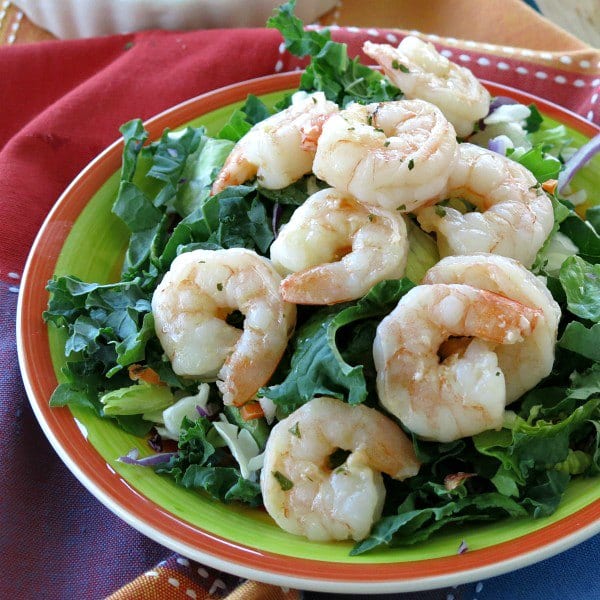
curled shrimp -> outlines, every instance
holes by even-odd
[[[309,95],[297,96],[291,106],[256,124],[234,147],[212,186],[213,195],[232,185],[239,185],[256,176],[262,186],[271,189],[280,189],[289,185],[311,171],[316,148],[316,143],[325,120],[338,109],[336,104],[327,100],[321,91]]]
[[[333,398],[318,397],[305,404],[273,428],[267,442],[261,478],[261,489],[266,510],[281,528],[288,532],[318,541],[354,539],[358,541],[366,537],[375,521],[381,516],[385,495],[382,472],[401,480],[417,474],[420,465],[417,460],[411,443],[400,427],[377,410],[361,405],[353,406]],[[350,453],[343,465],[333,468],[330,464],[331,454],[340,449]]]
[[[489,254],[478,254],[469,256],[460,256],[444,258],[427,272],[423,280],[424,284],[465,284],[505,296],[540,312],[535,329],[521,341],[511,345],[498,346],[495,351],[498,359],[498,364],[505,376],[507,404],[514,401],[550,374],[554,361],[554,354],[561,311],[548,289],[538,278],[515,260],[501,256]]]
[[[380,280],[400,278],[404,272],[408,253],[407,229],[403,216],[395,211],[367,208],[347,194],[330,188],[322,190],[312,195],[293,214],[290,220],[282,229],[270,249],[271,260],[279,273],[291,273],[282,281],[281,292],[284,300],[299,304],[330,304],[359,298]]]
[[[434,105],[420,100],[403,100],[365,105],[354,104],[329,118],[325,124],[318,142],[313,168],[314,173],[333,187],[351,194],[362,203],[402,212],[413,210],[442,191],[457,159],[457,144],[454,129]]]
[[[437,52],[433,45],[413,36],[408,36],[401,41],[397,48],[387,44],[377,44],[367,41],[363,46],[363,51],[378,63],[393,83],[400,88],[407,98],[420,98],[436,105],[453,125],[458,136],[465,137],[473,132],[475,123],[489,113],[490,94],[477,79],[470,70],[453,63]]]
[[[464,215],[458,210],[449,206],[429,206],[418,211],[417,218],[424,231],[436,233],[438,246],[441,255],[465,255],[481,252],[498,254],[517,259],[526,266],[533,264],[537,253],[552,230],[554,219],[551,201],[541,188],[530,171],[515,161],[498,154],[471,144],[466,143],[459,146],[459,159],[448,183],[447,198],[461,198],[473,203],[480,212],[468,212]]]
[[[495,347],[517,343],[533,333],[541,315],[541,311],[491,292],[460,284],[432,284],[416,286],[402,298],[395,309],[378,326],[373,349],[377,378],[377,390],[381,404],[413,432],[429,439],[445,442],[476,434],[488,429],[498,429],[502,426],[506,397],[505,375],[499,366]],[[450,351],[450,355],[440,362],[439,349],[452,336],[472,338],[462,354]]]
[[[234,248],[225,250],[197,250],[179,255],[153,294],[152,304],[156,333],[177,375],[209,379],[216,377],[225,404],[241,405],[254,396],[259,387],[266,383],[275,369],[286,347],[289,336],[295,324],[296,307],[283,301],[279,293],[280,277],[268,260],[247,249]],[[230,325],[226,320],[236,310],[244,315],[243,330]]]

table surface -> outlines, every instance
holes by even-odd
[[[536,0],[527,4],[536,5],[547,19],[570,33],[576,38],[595,48],[600,47],[600,0]],[[407,12],[402,9],[407,0],[379,0],[365,11],[362,0],[346,0],[339,2],[337,8],[326,15],[320,20],[327,24],[335,23],[343,25],[366,26],[378,26],[397,27],[405,29],[414,29],[414,23],[403,21]],[[53,35],[32,23],[10,0],[0,0],[0,45],[41,41],[55,39]],[[425,0],[420,3],[424,11],[436,10],[430,1]],[[444,31],[438,30],[425,32],[444,35]],[[464,37],[468,39],[469,35],[462,36],[458,33],[453,32],[454,37]],[[443,29],[443,23],[438,26]]]

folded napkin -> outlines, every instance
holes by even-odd
[[[0,374],[0,479],[4,485],[0,500],[0,550],[6,569],[0,580],[0,597],[99,598],[114,593],[113,598],[299,598],[299,592],[240,580],[177,556],[130,528],[93,498],[64,467],[44,437],[27,402],[17,366],[14,325],[18,285],[29,249],[48,211],[71,180],[101,150],[118,137],[118,126],[133,117],[147,118],[187,98],[238,81],[296,68],[300,63],[284,51],[279,34],[271,29],[177,33],[154,32],[66,42],[52,41],[0,47],[0,210],[0,352],[3,368]],[[409,20],[407,27],[421,32],[450,58],[471,68],[479,77],[519,87],[558,103],[600,124],[598,53],[537,16],[516,0],[489,3],[489,10],[471,22],[469,40],[441,36],[457,31],[466,36],[469,30],[462,24],[472,3],[452,1],[454,30],[447,16],[437,31],[435,17]],[[596,598],[600,583],[597,565],[600,541],[597,537],[560,556],[513,574],[450,589],[394,597],[432,598],[514,598],[518,588],[521,598]],[[351,55],[359,52],[364,39],[397,43],[407,31],[380,27],[385,23],[403,25],[402,14],[387,3],[387,21],[365,23],[366,28],[334,27],[333,38],[348,43]],[[536,45],[527,46],[530,32],[544,30],[544,39],[532,38]],[[485,39],[476,35],[479,25],[487,32]],[[325,594],[305,594],[305,598],[326,598]]]

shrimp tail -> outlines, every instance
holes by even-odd
[[[234,149],[228,157],[222,169],[213,183],[211,190],[211,195],[214,196],[228,187],[242,184],[251,179],[257,174],[257,166],[248,161],[242,152]]]
[[[538,309],[530,307],[516,301],[486,290],[478,290],[481,301],[472,305],[467,318],[466,328],[474,332],[474,335],[486,341],[502,344],[513,344],[521,341],[534,330],[537,322],[542,316],[542,312]],[[471,323],[476,325],[470,327]]]
[[[289,275],[280,283],[280,292],[282,297],[286,302],[305,305],[325,305],[348,301],[353,299],[355,295],[351,293],[350,288],[344,289],[339,285],[339,275],[333,273],[334,263],[310,268]]]
[[[301,138],[301,149],[313,153],[316,153],[318,140],[322,132],[323,125],[330,117],[332,113],[327,114],[319,114],[312,117],[309,122],[300,128]]]

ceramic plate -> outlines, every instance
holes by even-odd
[[[46,327],[41,316],[47,302],[46,283],[53,275],[74,274],[86,281],[107,282],[118,279],[122,257],[127,244],[127,231],[110,210],[118,185],[122,143],[118,140],[94,160],[67,189],[48,216],[32,248],[21,287],[18,312],[18,348],[23,378],[33,409],[47,437],[65,463],[90,492],[125,521],[159,543],[200,562],[241,576],[302,589],[357,593],[394,592],[441,587],[495,575],[545,558],[573,545],[600,531],[600,483],[598,479],[579,479],[570,486],[559,509],[550,518],[513,520],[487,525],[475,524],[434,536],[430,541],[405,548],[384,548],[356,557],[348,556],[352,543],[314,543],[286,533],[276,526],[264,511],[218,503],[194,492],[176,486],[170,479],[154,474],[151,470],[116,462],[117,458],[137,446],[144,455],[150,453],[145,443],[83,409],[49,409],[48,402],[64,361],[62,332]],[[209,133],[215,133],[251,92],[271,104],[298,85],[299,73],[288,73],[248,81],[197,97],[156,116],[146,124],[152,140],[159,137],[165,127],[174,128],[188,124],[207,126]],[[534,101],[547,118],[566,124],[578,146],[597,133],[597,127],[579,117],[545,101],[499,85],[486,84],[493,95],[508,95],[526,104]],[[588,169],[576,179],[577,186],[600,189],[600,169]],[[467,540],[469,551],[458,556],[457,550],[462,539]]]

